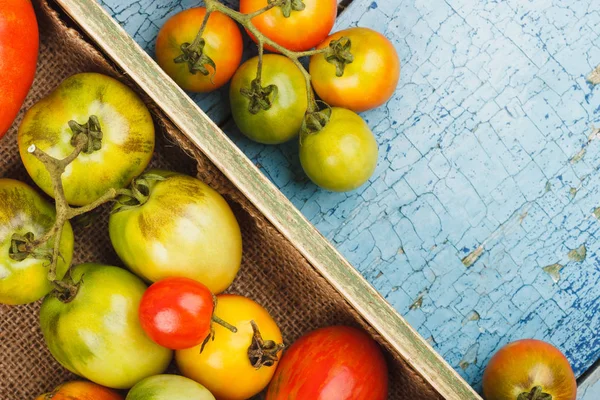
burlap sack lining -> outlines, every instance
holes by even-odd
[[[390,368],[390,399],[436,399],[441,398],[404,360],[389,350],[389,346],[360,318],[348,304],[311,266],[301,255],[225,177],[222,173],[175,128],[152,103],[146,98],[152,109],[158,129],[157,147],[152,166],[175,170],[198,176],[225,196],[234,210],[242,228],[244,243],[244,254],[242,271],[229,291],[250,296],[268,309],[280,325],[287,344],[291,343],[302,334],[319,327],[337,324],[347,324],[361,326],[369,331],[386,350]],[[33,305],[16,307],[0,306],[0,400],[29,400],[65,381],[76,378],[53,360],[46,348],[38,324],[39,302]],[[65,78],[77,72],[90,71],[100,72],[118,77],[139,92],[138,88],[123,76],[91,45],[84,40],[78,31],[65,25],[66,17],[53,9],[42,0],[35,0],[41,30],[41,52],[36,80],[24,107],[26,109],[51,91]],[[115,265],[121,265],[110,244],[106,227],[107,215],[105,207],[90,228],[75,227],[77,241],[74,262],[97,261]],[[16,141],[16,127],[22,117],[22,112],[5,139],[0,142],[0,177],[8,177],[22,180],[32,184],[19,159]]]

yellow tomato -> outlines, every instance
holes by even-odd
[[[249,357],[249,348],[257,343],[254,339],[254,332],[251,321],[255,321],[266,349],[282,342],[282,338],[280,330],[273,319],[265,309],[250,299],[236,295],[219,295],[215,312],[216,316],[238,328],[236,334],[219,325],[215,324],[215,334],[214,341],[209,342],[201,353],[201,346],[175,352],[177,364],[183,375],[196,381],[208,388],[218,400],[245,400],[261,392],[268,384],[272,378],[278,362],[277,357],[280,351],[278,347],[271,351],[275,358],[261,360]]]

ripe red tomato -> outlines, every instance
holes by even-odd
[[[30,0],[0,0],[0,94],[0,138],[4,135],[16,117],[31,86],[35,75],[39,44],[38,27],[36,17]]]
[[[557,348],[543,341],[529,339],[513,342],[500,349],[490,360],[483,375],[483,389],[486,400],[490,400],[545,399],[544,394],[550,395],[552,400],[575,400],[577,392],[576,378],[567,359]]]
[[[198,71],[194,73],[190,72],[190,65],[186,62],[176,62],[174,60],[183,54],[181,47],[184,43],[193,43],[202,25],[207,9],[203,7],[197,7],[182,11],[169,19],[163,26],[159,32],[156,43],[156,58],[159,65],[176,83],[184,89],[193,92],[210,92],[226,84],[234,74],[241,62],[243,50],[243,40],[240,30],[235,22],[229,17],[219,12],[212,12],[202,36],[205,42],[203,53],[209,57],[216,66],[216,71],[212,66],[205,64],[209,75],[205,75]]]
[[[155,283],[149,287],[142,298],[139,309],[139,314],[141,326],[151,339],[161,346],[175,350],[191,348],[202,343],[211,334],[211,325],[214,309],[213,295],[206,286],[192,279],[178,277],[164,279]]]
[[[315,400],[386,400],[388,391],[388,374],[384,357],[378,345],[363,331],[348,327],[339,326],[325,328],[312,332],[302,337],[289,348],[282,358],[268,390],[266,400],[308,399]]]
[[[290,16],[286,18],[283,11],[282,7],[276,7],[252,19],[253,23],[260,32],[278,44],[292,51],[303,51],[308,50],[316,46],[324,40],[330,32],[335,22],[337,14],[337,0],[303,0],[305,7],[302,11],[291,11]],[[269,0],[240,0],[240,11],[245,14],[251,13],[267,6]],[[270,46],[265,46],[269,50],[275,50]]]
[[[384,36],[377,32],[367,28],[356,27],[334,33],[318,46],[318,49],[329,47],[330,43],[344,37],[350,40],[350,52],[354,61],[345,65],[342,76],[338,76],[338,71],[335,65],[327,60],[329,54],[318,54],[311,57],[309,68],[311,73],[313,86],[319,97],[332,106],[347,108],[356,112],[360,112],[372,109],[385,103],[395,92],[400,76],[401,64],[397,53],[391,42]]]

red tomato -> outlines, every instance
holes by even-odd
[[[142,327],[151,339],[161,346],[176,350],[190,348],[200,344],[211,334],[211,325],[214,309],[213,295],[206,286],[192,279],[176,277],[178,278],[166,278],[151,285],[144,294],[139,307],[139,316]]]
[[[388,391],[388,376],[386,363],[379,346],[364,332],[354,328],[338,326],[320,329],[304,336],[291,346],[282,358],[268,390],[266,400],[308,399],[315,400],[386,400]]]
[[[498,351],[490,360],[483,375],[483,389],[486,400],[498,400],[545,399],[544,393],[550,395],[552,400],[576,400],[577,386],[575,377],[568,360],[557,348],[543,341],[528,339],[514,342],[507,345]]]
[[[16,117],[31,86],[35,75],[39,44],[38,27],[36,17],[30,0],[0,0],[0,94],[0,138],[4,135]]]
[[[337,14],[337,0],[304,0],[305,8],[301,11],[291,11],[290,17],[286,18],[281,7],[276,7],[252,19],[253,23],[260,32],[278,44],[292,51],[303,51],[308,50],[316,46],[326,38],[334,25]],[[245,14],[251,13],[267,6],[269,0],[240,0],[240,11]],[[274,50],[271,46],[265,46],[269,50]]]

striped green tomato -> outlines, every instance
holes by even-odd
[[[198,400],[215,400],[215,397],[202,385],[190,379],[176,375],[157,375],[143,380],[134,386],[128,394],[126,400],[187,400],[191,399]]]
[[[73,152],[75,131],[92,132],[90,144],[66,169],[62,176],[66,199],[72,205],[85,205],[101,197],[108,189],[125,187],[146,168],[153,153],[155,138],[154,124],[149,110],[138,96],[129,87],[110,77],[96,73],[83,73],[69,77],[51,94],[34,105],[25,115],[18,132],[18,141],[21,157],[28,172],[37,185],[49,195],[54,196],[50,175],[40,161],[28,151],[34,145],[56,158],[63,159]]]
[[[35,252],[22,259],[12,249],[14,234],[23,237],[30,235],[32,240],[38,239],[46,233],[54,224],[56,213],[54,207],[44,199],[33,189],[24,183],[10,179],[0,179],[0,303],[11,305],[27,304],[39,300],[52,289],[47,277],[50,260],[43,254],[50,255],[53,247],[53,241],[49,241],[40,247]],[[57,266],[57,277],[62,278],[69,266],[73,255],[73,244],[74,240],[71,226],[68,221],[64,226],[60,246],[60,255]]]
[[[132,188],[137,198],[123,199],[115,207],[109,221],[109,231],[112,244],[122,261],[136,274],[150,281],[156,281],[169,277],[184,277],[196,280],[204,284],[214,293],[221,293],[232,283],[240,268],[242,253],[242,242],[240,228],[232,211],[222,196],[203,182],[192,177],[165,171],[152,170],[133,181]]]
[[[74,284],[79,285],[78,290],[73,298],[65,299],[58,295],[47,296],[42,305],[40,312],[41,328],[50,351],[59,363],[72,372],[101,385],[117,389],[130,388],[144,378],[164,372],[172,358],[172,352],[154,343],[143,331],[138,318],[138,307],[147,286],[138,278],[122,268],[96,264],[83,264],[73,268],[71,273]]]

